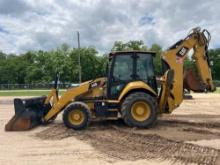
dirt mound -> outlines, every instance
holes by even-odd
[[[132,161],[142,159],[160,159],[164,160],[168,159],[174,161],[179,161],[185,163],[208,164],[216,164],[218,160],[217,160],[220,154],[219,150],[207,147],[202,147],[197,145],[185,143],[182,141],[175,140],[171,140],[155,134],[147,134],[137,133],[135,129],[127,128],[127,129],[119,123],[117,126],[112,124],[92,125],[89,129],[81,131],[76,131],[68,129],[62,124],[57,124],[51,125],[51,127],[43,131],[36,134],[37,138],[50,140],[57,139],[61,139],[74,136],[74,138],[85,141],[93,146],[97,150],[102,154],[115,160],[130,160]]]

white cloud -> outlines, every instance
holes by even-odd
[[[115,40],[129,41],[130,40],[143,40],[149,46],[155,42],[160,44],[165,48],[174,43],[181,38],[184,38],[190,29],[196,26],[200,26],[209,30],[212,35],[211,47],[216,47],[220,46],[220,16],[219,11],[220,2],[216,0],[209,1],[205,0],[192,1],[188,0],[169,0],[165,1],[161,0],[98,0],[91,0],[79,1],[65,0],[61,1],[57,0],[19,0],[15,1],[11,0],[0,0],[0,50],[9,53],[21,53],[30,50],[40,50],[38,49],[49,50],[55,48],[63,42],[76,46],[76,31],[79,30],[81,35],[81,46],[95,46],[100,52],[109,52]]]

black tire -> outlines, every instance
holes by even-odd
[[[85,103],[81,102],[75,102],[73,103],[72,103],[65,108],[63,115],[63,121],[66,127],[76,130],[80,130],[85,129],[89,125],[91,118],[91,113],[88,106]],[[71,122],[70,117],[71,113],[76,112],[76,111],[81,112],[79,113],[83,115],[83,117],[82,122],[81,122],[77,124],[73,124],[75,123]]]
[[[137,127],[143,128],[150,127],[155,124],[155,123],[157,119],[157,113],[158,105],[156,99],[150,95],[146,93],[142,92],[135,92],[128,95],[123,102],[121,106],[121,114],[124,121],[128,126]],[[135,119],[132,115],[131,108],[132,110],[132,105],[137,102],[141,102],[139,101],[146,103],[149,107],[150,110],[150,114],[147,118],[147,119],[143,121],[139,121]]]

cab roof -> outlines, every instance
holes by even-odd
[[[132,50],[130,51],[114,51],[109,53],[109,57],[110,57],[121,54],[128,54],[139,53],[149,55],[155,56],[156,54],[156,52],[150,51],[146,51],[136,50]]]

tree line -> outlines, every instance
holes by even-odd
[[[80,52],[81,62],[81,69],[82,81],[84,81],[97,78],[105,75],[108,58],[107,54],[99,55],[97,49],[93,47],[84,47],[79,49],[75,48],[71,48],[67,44],[63,44],[56,49],[48,51],[38,50],[40,51],[29,51],[23,54],[18,55],[12,54],[6,54],[0,51],[0,84],[20,84],[43,83],[51,83],[54,79],[56,72],[60,72],[60,81],[63,83],[77,83],[79,80],[78,74],[80,69],[78,63],[78,55]],[[148,50],[156,52],[156,56],[154,62],[156,75],[161,75],[160,56],[162,50],[161,46],[157,44],[152,44],[149,48],[145,45],[143,41],[130,41],[128,42],[116,41],[112,47],[112,51],[131,50]],[[220,48],[209,50],[210,58],[213,64],[212,68],[214,80],[220,80],[220,59],[219,61]],[[193,65],[193,61],[188,60],[187,63],[188,66]]]

